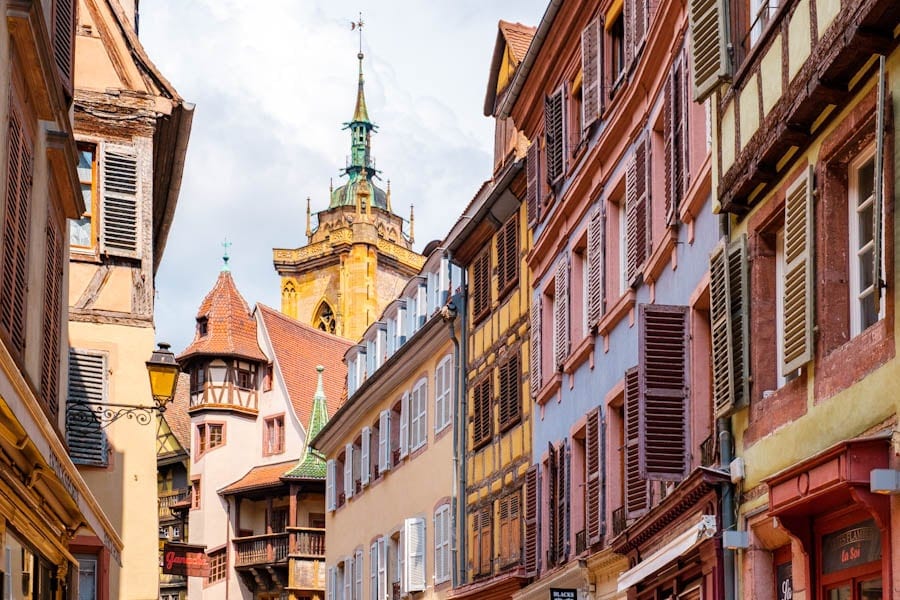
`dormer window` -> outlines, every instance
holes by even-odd
[[[197,329],[199,337],[205,337],[208,332],[208,319],[206,316],[197,318]]]

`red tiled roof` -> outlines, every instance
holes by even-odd
[[[254,467],[238,480],[232,483],[219,491],[220,495],[226,495],[233,494],[248,490],[272,486],[281,485],[281,476],[296,465],[296,459],[294,460],[259,466]]]
[[[191,434],[191,429],[190,418],[187,411],[189,406],[190,390],[190,375],[186,373],[180,373],[178,380],[175,395],[172,400],[167,406],[163,415],[172,433],[185,450],[190,450]]]
[[[298,321],[262,304],[257,304],[275,355],[275,361],[287,388],[294,411],[304,428],[309,426],[317,380],[316,365],[324,366],[323,383],[329,417],[337,411],[341,403],[346,383],[346,366],[341,359],[352,344],[349,340],[321,331]]]
[[[201,336],[199,326],[192,342],[178,358],[180,361],[196,355],[231,356],[263,362],[269,361],[257,344],[256,320],[252,315],[246,302],[237,289],[229,271],[221,271],[215,284],[201,304],[197,314],[198,319],[207,318],[207,333]]]
[[[531,27],[518,23],[513,23],[501,20],[499,22],[499,28],[505,39],[512,58],[516,66],[523,59],[534,36],[536,31],[536,27]]]

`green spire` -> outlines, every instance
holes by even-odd
[[[359,65],[359,70],[358,91],[355,109],[353,117],[353,122],[368,123],[370,122],[368,116],[364,93],[364,80],[362,64],[364,56],[362,52],[358,53]]]
[[[324,456],[318,451],[310,447],[309,443],[321,432],[328,420],[326,401],[323,384],[323,376],[324,366],[318,365],[316,369],[318,373],[317,388],[313,398],[313,407],[307,434],[307,444],[303,455],[296,466],[282,476],[292,478],[315,479],[326,479],[326,461]]]

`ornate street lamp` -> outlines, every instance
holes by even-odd
[[[154,412],[163,413],[174,395],[180,370],[168,343],[159,343],[157,348],[146,363],[154,405],[138,405],[111,403],[104,403],[82,400],[70,400],[67,407],[67,418],[100,428],[104,428],[122,417],[136,420],[141,425],[150,424]]]

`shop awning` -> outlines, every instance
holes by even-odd
[[[699,521],[691,524],[686,530],[643,560],[634,567],[621,574],[618,579],[617,592],[623,592],[657,572],[671,562],[684,555],[695,546],[706,539],[713,537],[717,530],[716,519],[715,515],[702,515]]]

